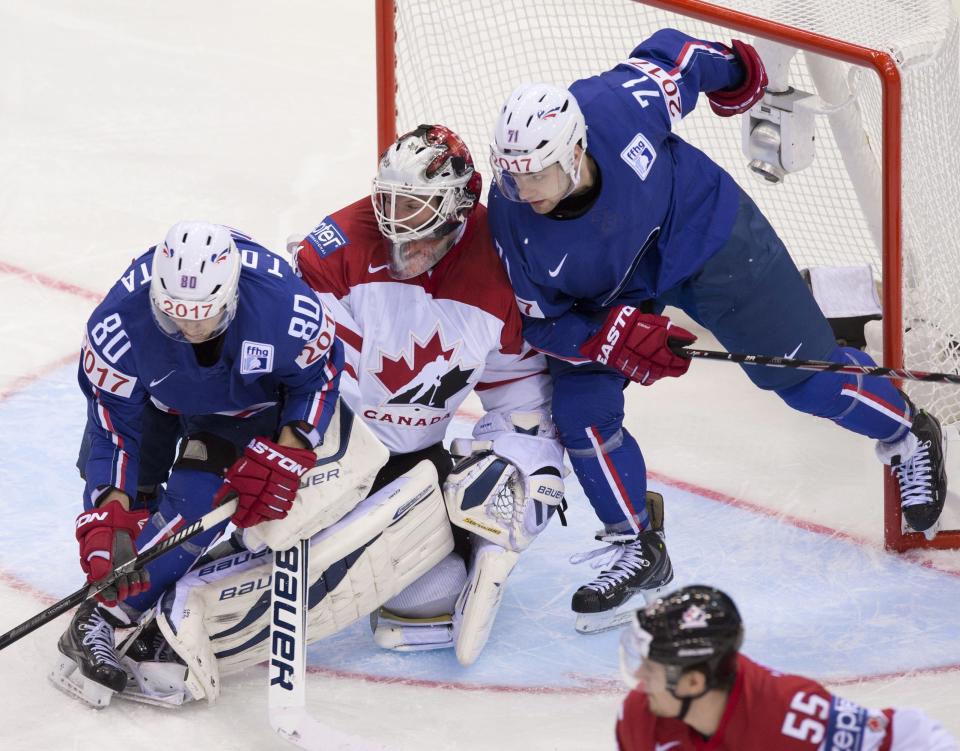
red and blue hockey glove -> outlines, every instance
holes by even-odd
[[[762,61],[754,47],[739,40],[732,40],[731,44],[733,52],[744,67],[745,74],[741,84],[735,88],[715,90],[706,94],[713,112],[719,116],[726,117],[744,113],[763,98],[768,82],[768,78]]]
[[[226,472],[224,483],[214,496],[214,506],[218,506],[233,495],[238,495],[238,507],[232,518],[235,525],[241,528],[251,527],[263,521],[284,518],[291,508],[299,486],[299,478],[315,464],[316,456],[313,450],[282,446],[264,437],[253,438],[243,454]]]
[[[113,500],[103,506],[80,513],[76,520],[76,535],[80,549],[80,564],[90,583],[103,579],[114,569],[136,557],[137,553],[135,542],[150,516],[148,510],[127,511],[119,501]],[[123,576],[95,597],[108,606],[113,606],[119,601],[148,590],[150,586],[149,573],[145,570],[134,570]]]
[[[631,306],[617,306],[610,311],[600,330],[580,347],[580,351],[584,356],[618,370],[632,380],[643,385],[650,385],[663,377],[679,377],[689,369],[690,359],[674,354],[670,344],[686,346],[696,341],[696,336],[681,327],[673,325],[667,317],[643,313]]]

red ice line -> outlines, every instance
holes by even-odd
[[[624,689],[619,681],[582,677],[578,679],[586,685],[570,687],[550,686],[521,686],[435,681],[427,679],[395,678],[310,666],[308,672],[335,678],[359,680],[371,683],[386,684],[468,691],[482,691],[498,693],[520,693],[580,695],[598,693],[622,693]],[[880,549],[879,545],[867,539],[793,516],[773,511],[760,505],[691,483],[648,470],[648,477],[660,483],[696,494],[714,501],[775,519],[780,522],[822,535],[845,540],[861,546]],[[99,302],[103,296],[99,293],[0,261],[0,273],[18,276],[40,285]],[[845,685],[951,672],[960,670],[959,664],[862,676],[854,676],[827,681],[828,685]],[[0,401],[4,401],[31,384],[74,360],[78,355],[70,353],[30,374],[18,378],[0,392]],[[10,573],[0,570],[0,583],[9,588],[30,595],[48,606],[57,600],[52,596],[39,590]],[[945,569],[928,562],[912,560],[911,562],[942,573],[960,577],[960,571]],[[457,410],[457,416],[475,418],[480,416],[468,409]]]
[[[33,282],[45,287],[70,294],[99,303],[103,298],[104,294],[91,290],[11,264],[0,260],[0,273],[23,278],[27,281]]]

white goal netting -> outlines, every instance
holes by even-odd
[[[902,77],[903,322],[906,368],[960,373],[960,210],[960,72],[957,23],[948,0],[727,0],[725,7],[894,55]],[[520,81],[547,81],[562,85],[611,67],[654,30],[669,26],[701,38],[728,42],[748,35],[627,0],[543,0],[508,3],[485,0],[396,0],[396,127],[401,133],[421,122],[443,122],[464,136],[488,185],[489,136],[503,99]],[[812,165],[775,186],[763,182],[749,171],[741,147],[740,118],[717,118],[704,103],[678,127],[677,133],[713,157],[750,193],[770,219],[800,267],[869,265],[881,281],[881,90],[879,77],[871,70],[802,51],[791,62],[789,83],[832,104],[848,104],[816,120],[816,157]],[[913,398],[949,423],[960,421],[960,387],[907,384]]]

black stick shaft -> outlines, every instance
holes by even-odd
[[[717,360],[746,364],[788,368],[824,372],[834,372],[865,375],[893,379],[939,383],[960,384],[960,375],[955,374],[895,369],[877,366],[866,366],[849,363],[845,364],[816,360],[793,359],[784,357],[702,350],[671,344],[671,348],[674,353],[684,357]]]
[[[237,503],[235,499],[223,504],[170,537],[164,539],[125,564],[114,570],[111,574],[95,583],[83,587],[0,636],[0,651],[6,647],[115,583],[119,577],[135,569],[139,569],[175,547],[226,520],[234,513]]]

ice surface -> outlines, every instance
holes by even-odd
[[[0,0],[0,336],[0,631],[13,626],[80,585],[72,526],[81,486],[73,465],[84,413],[73,366],[84,318],[132,257],[154,243],[179,218],[205,218],[233,225],[273,247],[368,191],[375,155],[373,4],[313,2],[129,3],[118,0]],[[628,390],[627,423],[642,445],[656,487],[666,497],[668,541],[680,584],[701,581],[725,587],[738,599],[747,623],[747,652],[770,665],[811,675],[872,706],[919,705],[960,736],[960,554],[952,552],[896,557],[881,552],[881,479],[870,443],[787,409],[773,396],[755,391],[735,365],[699,362],[684,379]],[[591,548],[595,520],[571,477],[569,529],[553,524],[524,556],[510,582],[491,641],[475,667],[462,669],[450,653],[399,655],[374,649],[365,623],[312,647],[308,701],[313,714],[339,729],[401,749],[612,749],[612,726],[622,694],[617,678],[615,634],[584,637],[573,633],[568,597],[593,571],[567,563],[569,554]],[[119,703],[99,713],[56,692],[46,681],[64,618],[0,653],[0,748],[93,751],[175,748],[283,749],[266,722],[265,671],[257,667],[227,680],[220,703],[170,711]],[[951,515],[960,512],[958,498],[950,496]]]

